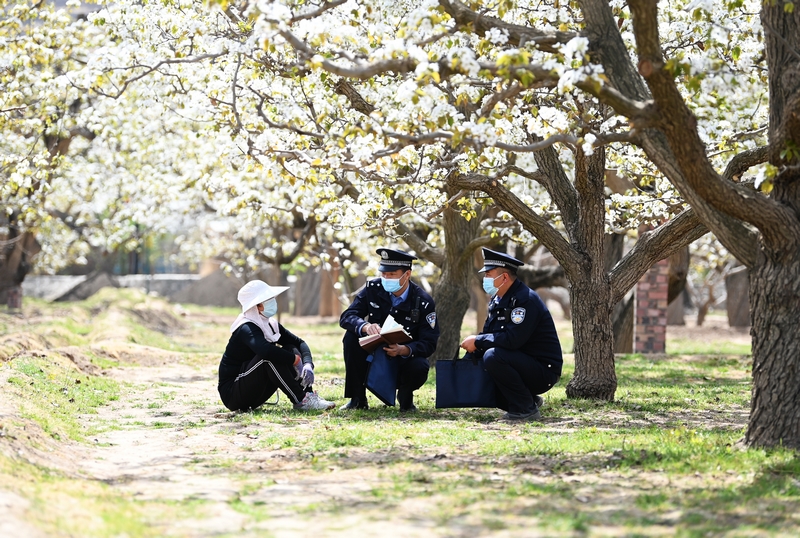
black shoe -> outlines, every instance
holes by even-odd
[[[405,412],[414,410],[415,412],[416,408],[413,402],[413,391],[406,390],[400,389],[398,391],[397,398],[399,406],[401,412]]]
[[[537,421],[535,422],[541,421],[542,417],[538,409],[533,409],[535,410],[529,412],[523,413],[516,413],[508,412],[498,419],[499,421],[515,423],[513,422]]]
[[[415,413],[419,410],[418,409],[414,404],[411,404],[410,407],[401,407],[399,411],[401,412],[399,413]]]
[[[351,398],[349,402],[338,409],[342,410],[363,409],[369,409],[369,405],[366,397],[361,398],[359,397]]]

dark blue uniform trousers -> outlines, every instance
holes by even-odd
[[[556,384],[559,378],[548,365],[546,361],[541,361],[521,351],[498,348],[490,348],[484,352],[483,359],[485,368],[492,378],[498,390],[497,399],[499,408],[512,413],[529,413],[535,409],[534,396],[545,393]]]
[[[358,338],[352,331],[346,331],[343,341],[343,348],[346,376],[344,397],[349,398],[365,398],[366,394],[365,384],[368,368],[367,358],[370,354],[359,345]],[[391,360],[399,360],[400,364],[398,380],[398,390],[412,392],[420,388],[427,380],[429,368],[428,360],[424,357],[414,357],[408,358],[396,357]]]

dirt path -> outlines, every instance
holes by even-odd
[[[259,433],[266,426],[272,430],[294,430],[302,435],[303,426],[313,420],[326,420],[324,413],[305,418],[292,415],[289,424],[244,424],[231,420],[232,413],[223,412],[217,398],[215,377],[183,363],[159,367],[130,367],[110,369],[107,375],[133,385],[132,390],[112,405],[102,408],[99,415],[86,415],[82,420],[113,424],[111,429],[92,437],[95,446],[88,445],[80,458],[80,468],[85,475],[104,482],[137,500],[180,501],[195,499],[206,501],[198,518],[173,522],[164,532],[169,535],[202,536],[268,530],[274,536],[296,536],[300,533],[322,533],[326,536],[385,536],[385,532],[373,525],[372,520],[391,521],[393,531],[406,536],[435,535],[423,518],[408,517],[417,511],[421,517],[426,507],[416,500],[399,512],[403,517],[387,517],[376,503],[372,510],[368,494],[375,485],[387,480],[376,466],[346,469],[313,470],[291,450],[266,450],[258,448]],[[334,501],[343,507],[342,513],[318,521],[301,514],[308,507]],[[238,502],[267,508],[269,521],[259,521],[232,507]],[[289,408],[285,398],[280,405]]]

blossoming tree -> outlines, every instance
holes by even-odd
[[[800,444],[798,406],[792,398],[800,337],[789,327],[797,319],[798,223],[794,165],[792,46],[798,40],[792,3],[765,3],[759,21],[755,2],[674,2],[581,0],[575,3],[426,1],[220,2],[221,11],[187,0],[154,4],[119,2],[92,20],[114,34],[118,46],[88,63],[75,85],[114,96],[143,80],[159,80],[175,100],[216,108],[214,128],[225,130],[241,161],[252,159],[264,168],[262,177],[307,186],[315,192],[318,219],[343,226],[398,225],[401,232],[424,216],[473,217],[482,209],[471,192],[482,192],[547,247],[560,262],[571,285],[576,370],[566,390],[570,396],[612,399],[615,391],[610,315],[613,307],[651,264],[712,229],[728,250],[753,270],[754,390],[748,441],[754,445]],[[612,269],[605,267],[603,234],[642,225],[652,227]],[[445,234],[446,271],[455,271],[480,234],[472,230],[461,244],[453,233]],[[610,169],[631,179],[639,189],[638,197],[611,195],[604,184]],[[758,168],[753,182],[747,170],[768,160],[771,165]],[[762,70],[765,35],[769,71]],[[449,296],[455,289],[442,288],[436,298]]]

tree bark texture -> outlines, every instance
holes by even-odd
[[[429,360],[433,365],[438,358],[451,359],[458,352],[461,339],[460,329],[462,321],[470,303],[470,281],[474,272],[472,257],[474,250],[471,246],[475,237],[479,235],[479,219],[466,220],[457,210],[447,208],[443,213],[443,225],[445,237],[445,260],[442,266],[442,273],[433,295],[436,304],[437,320],[441,331],[436,350]],[[450,197],[459,191],[447,192]]]
[[[669,70],[659,40],[656,2],[636,1],[630,3],[639,62],[639,71],[645,79],[654,101],[658,134],[649,135],[644,145],[646,151],[727,248],[751,270],[751,292],[753,351],[753,395],[746,441],[750,446],[777,446],[800,447],[800,401],[798,397],[800,338],[797,323],[800,310],[800,150],[800,65],[797,52],[800,48],[800,11],[789,8],[789,1],[762,2],[761,20],[764,31],[770,95],[769,162],[778,169],[770,196],[751,192],[746,186],[724,180],[712,167],[698,133],[696,119],[688,108]],[[667,142],[669,151],[658,140],[662,137]]]
[[[749,278],[749,272],[746,267],[740,266],[725,277],[726,297],[726,308],[729,326],[734,327],[750,327]]]
[[[668,296],[667,325],[685,325],[683,292],[685,288],[688,275],[690,258],[689,247],[687,246],[672,254],[668,259],[669,266],[668,281]]]
[[[800,314],[800,252],[796,251],[790,260],[775,261],[762,256],[750,275],[751,329],[753,352],[753,383],[750,418],[745,438],[747,445],[769,447],[782,446],[796,449],[800,448],[800,330],[798,326]]]
[[[32,232],[19,233],[13,224],[9,229],[9,233],[6,239],[0,239],[0,295],[4,296],[9,308],[19,308],[21,304],[21,296],[19,292],[22,282],[32,266],[32,259],[40,250],[40,246]]]
[[[610,401],[614,399],[617,384],[613,348],[614,342],[610,303],[610,286],[603,282],[592,282],[587,279],[573,284],[570,293],[573,316],[572,324],[574,341],[575,372],[565,389],[568,398],[586,398]]]
[[[624,299],[615,305],[612,316],[614,344],[614,353],[633,353],[634,343],[635,313],[635,294],[632,294],[628,299]]]
[[[635,320],[634,311],[634,296],[627,301],[623,300],[617,302],[613,308],[611,313],[614,341],[614,353],[633,353],[633,347]],[[617,234],[613,233],[604,235],[604,242],[605,258],[604,269],[607,274],[623,258],[624,252],[625,238],[624,234]],[[606,175],[606,184],[608,185],[610,177],[614,177],[614,181],[619,182],[623,179],[607,170]]]
[[[604,206],[605,148],[595,148],[594,155],[586,156],[579,149],[576,160],[575,182],[580,210],[572,239],[575,246],[586,258],[580,267],[582,278],[573,281],[570,296],[572,305],[575,371],[566,388],[566,395],[571,398],[588,398],[613,401],[617,385],[613,350],[614,340],[613,335],[611,289],[606,270],[604,222],[605,215]]]
[[[762,2],[761,18],[765,33],[766,55],[769,71],[770,111],[769,140],[769,161],[781,171],[773,180],[773,189],[770,199],[780,207],[761,217],[771,217],[772,226],[758,226],[762,233],[759,253],[750,273],[751,332],[753,339],[753,386],[750,418],[745,438],[749,446],[800,448],[800,331],[797,324],[800,319],[800,177],[798,148],[800,144],[800,64],[797,57],[800,46],[800,10],[785,10],[786,1]]]

